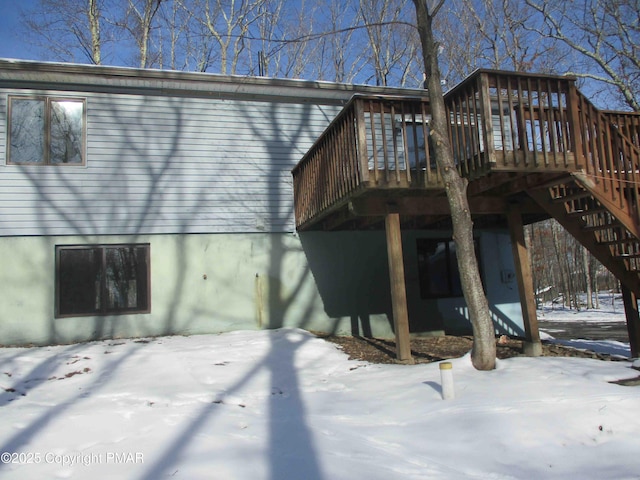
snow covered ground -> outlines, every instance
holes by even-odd
[[[589,309],[586,308],[586,298],[584,294],[580,295],[580,302],[581,306],[580,310],[571,309],[564,307],[560,301],[550,302],[545,303],[537,313],[539,320],[543,321],[566,322],[566,323],[578,321],[605,323],[624,323],[625,319],[624,304],[620,293],[603,292],[598,295],[599,304],[599,308]]]
[[[590,350],[602,353],[627,357],[631,355],[629,346],[624,307],[621,294],[617,293],[602,292],[599,296],[599,308],[587,309],[585,295],[581,296],[582,309],[578,310],[566,308],[557,302],[549,302],[545,304],[537,311],[537,315],[542,338],[572,347]]]
[[[452,361],[456,396],[454,400],[441,400],[439,364],[403,365],[376,365],[348,359],[337,347],[301,330],[284,330],[99,342],[67,346],[0,349],[0,479],[8,479],[273,479],[456,479],[640,479],[640,388],[616,385],[608,382],[640,375],[629,361],[610,362],[572,358],[516,358],[499,361],[497,370],[479,373],[472,368],[468,355]]]

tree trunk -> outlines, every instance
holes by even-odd
[[[552,244],[554,251],[556,260],[558,279],[559,280],[554,283],[559,284],[560,295],[562,295],[562,307],[566,307],[567,290],[568,288],[564,273],[564,260],[567,256],[561,252],[559,246],[560,240],[557,233],[557,224],[552,222],[551,226],[552,240]]]
[[[594,288],[595,298],[594,306],[595,310],[600,308],[599,299],[599,288],[597,270],[596,271],[594,284]]]
[[[413,0],[416,8],[417,24],[422,46],[424,62],[430,101],[431,113],[430,135],[433,141],[435,157],[444,181],[452,217],[453,231],[453,239],[455,243],[462,287],[473,329],[472,365],[479,370],[490,370],[495,368],[496,349],[495,332],[486,297],[483,290],[474,248],[473,227],[466,191],[468,182],[458,173],[453,156],[447,131],[448,121],[440,80],[440,74],[437,57],[437,45],[433,36],[432,25],[433,18],[445,0],[440,0],[430,12],[424,0]]]
[[[89,0],[87,14],[91,39],[91,60],[96,65],[101,65],[101,49],[100,26],[100,10],[97,4],[97,0]]]
[[[589,257],[587,249],[581,246],[582,250],[582,257],[584,269],[584,274],[585,280],[587,309],[594,309],[593,300],[592,281],[592,277],[590,268]]]

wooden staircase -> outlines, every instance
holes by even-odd
[[[622,121],[620,115],[599,111],[581,94],[576,90],[580,130],[576,138],[577,149],[580,154],[577,163],[583,166],[582,170],[569,173],[549,185],[527,192],[548,214],[554,218],[620,280],[624,286],[640,298],[640,205],[639,198],[640,176],[640,115],[626,115]]]
[[[530,191],[529,195],[551,216],[555,219],[575,238],[586,248],[629,289],[640,297],[640,237],[636,228],[629,230],[616,214],[621,213],[605,205],[576,177],[572,175],[560,184]]]

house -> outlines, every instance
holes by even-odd
[[[2,345],[69,343],[95,339],[223,332],[228,330],[294,327],[323,332],[392,337],[406,342],[407,334],[469,333],[470,325],[455,266],[455,247],[442,184],[428,146],[429,109],[425,91],[316,82],[79,65],[0,60],[0,279],[0,341]],[[543,208],[550,188],[570,197],[590,182],[580,177],[582,157],[573,152],[580,139],[575,133],[572,102],[577,93],[571,79],[534,76],[535,92],[516,76],[481,71],[448,94],[455,155],[470,184],[478,259],[496,331],[538,342],[535,314],[528,305],[521,223],[551,216],[558,200]],[[638,291],[631,272],[629,292]],[[630,129],[638,128],[634,120],[625,124]],[[397,301],[398,290],[407,301]]]
[[[230,330],[290,326],[344,334],[393,335],[388,270],[384,231],[295,232],[291,170],[354,95],[419,96],[425,92],[325,83],[46,63],[2,61],[0,65],[0,143],[0,250],[2,273],[0,337],[4,345],[67,343],[99,338],[222,332]],[[452,267],[453,253],[449,230],[417,230],[406,233],[407,290],[414,332],[464,331],[468,326]],[[523,328],[507,233],[489,228],[478,233],[478,245],[489,296],[501,332],[522,335]],[[421,293],[421,263],[437,264],[444,278]]]

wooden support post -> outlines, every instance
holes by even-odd
[[[414,364],[411,354],[409,332],[408,312],[406,295],[401,234],[399,213],[387,213],[385,216],[385,222],[387,247],[394,325],[396,344],[396,354],[398,362]]]
[[[531,269],[525,241],[524,229],[520,210],[518,206],[513,205],[508,208],[508,219],[518,288],[522,310],[525,333],[525,340],[523,344],[524,353],[529,356],[538,356],[542,355],[542,348],[538,326]]]
[[[633,358],[638,358],[640,355],[640,319],[636,294],[622,285],[622,290],[625,313],[630,344],[631,356]]]

